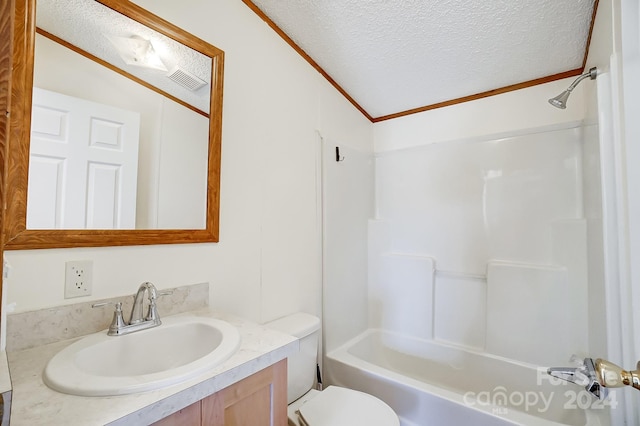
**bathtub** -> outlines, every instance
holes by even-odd
[[[400,417],[402,426],[430,426],[466,425],[483,426],[522,425],[609,425],[609,408],[614,407],[615,398],[597,401],[579,386],[564,382],[547,375],[544,369],[502,358],[429,341],[412,338],[371,328],[326,356],[324,367],[325,383],[348,387],[374,395],[388,403]]]

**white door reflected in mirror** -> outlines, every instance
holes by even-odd
[[[135,229],[138,155],[140,114],[133,112],[41,89],[34,87],[33,99],[28,195],[27,228],[32,229]]]

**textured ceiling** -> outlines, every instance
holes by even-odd
[[[93,55],[143,80],[204,112],[209,113],[209,99],[212,62],[210,58],[198,52],[144,26],[92,0],[37,0],[36,26]],[[195,91],[191,91],[169,79],[166,72],[125,64],[106,36],[130,37],[134,35],[139,36],[151,41],[154,48],[160,56],[169,72],[177,65],[207,82],[207,85]]]
[[[582,68],[592,21],[594,0],[297,0],[253,0],[244,2],[256,6],[314,61],[371,117],[378,118],[551,76]]]

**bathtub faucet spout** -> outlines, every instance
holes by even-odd
[[[607,388],[614,388],[628,386],[640,390],[640,360],[636,366],[636,370],[625,370],[612,362],[599,358],[594,361],[590,358],[585,358],[577,368],[550,368],[546,371],[549,375],[580,385],[584,385],[586,390],[592,394],[595,398],[605,399]]]
[[[578,362],[579,366],[574,368],[568,367],[553,367],[547,369],[547,373],[552,376],[584,387],[591,395],[598,399],[603,400],[606,396],[605,390],[599,380],[595,364],[591,358],[585,358],[583,362]]]

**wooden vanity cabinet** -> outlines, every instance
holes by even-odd
[[[287,394],[286,359],[285,359],[246,378],[155,423],[153,426],[287,426]]]

